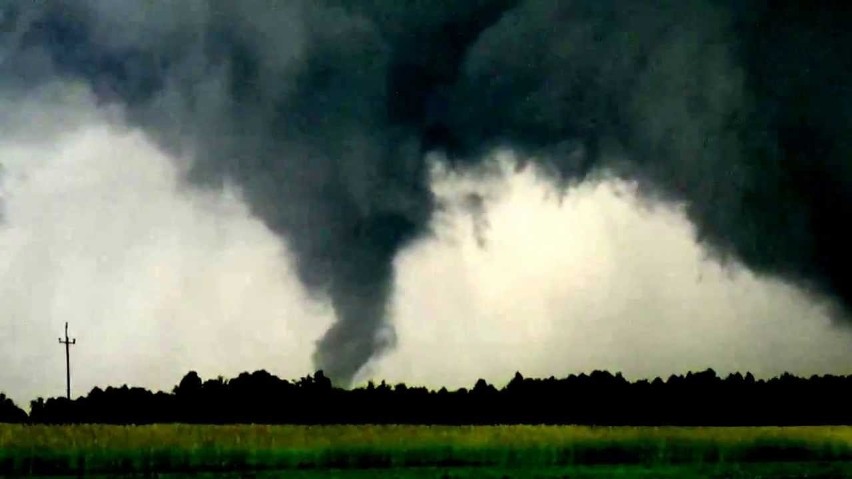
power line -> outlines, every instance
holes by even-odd
[[[69,341],[68,332],[68,324],[66,321],[65,326],[65,338],[59,338],[59,343],[65,345],[66,357],[66,395],[69,400],[71,399],[70,388],[70,345],[76,344],[76,338],[70,339]]]

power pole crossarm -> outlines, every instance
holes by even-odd
[[[76,344],[76,339],[69,339],[68,334],[68,324],[66,321],[65,326],[65,338],[59,338],[59,343],[65,345],[66,359],[66,396],[69,400],[71,399],[70,386],[70,345]]]

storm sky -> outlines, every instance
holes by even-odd
[[[169,389],[191,368],[207,377],[263,368],[288,378],[323,368],[342,386],[377,378],[439,387],[469,385],[479,376],[500,383],[515,373],[546,376],[608,368],[634,378],[698,370],[850,374],[848,233],[842,228],[850,208],[850,92],[841,81],[852,68],[841,53],[843,13],[789,2],[774,10],[716,1],[617,2],[473,1],[467,3],[327,2],[1,2],[0,13],[0,389],[19,402],[63,392],[64,357],[56,339],[67,320],[79,342],[72,350],[76,394],[111,383]]]

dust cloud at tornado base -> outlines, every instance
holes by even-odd
[[[133,384],[167,390],[192,368],[207,378],[263,368],[287,378],[311,373],[313,347],[335,318],[327,304],[307,292],[296,277],[285,245],[250,213],[235,187],[222,192],[186,190],[179,179],[180,158],[170,158],[140,131],[124,124],[121,111],[98,108],[88,89],[60,86],[28,101],[6,100],[1,122],[11,132],[0,143],[4,224],[0,231],[0,342],[0,384],[21,405],[37,396],[59,395],[64,389],[64,361],[56,340],[66,320],[79,341],[72,351],[75,395],[97,386]],[[518,370],[527,375],[559,375],[604,368],[636,378],[712,367],[718,371],[751,370],[759,374],[849,372],[849,336],[832,325],[823,307],[789,285],[753,274],[735,264],[724,270],[694,242],[694,230],[677,207],[639,201],[629,183],[610,180],[592,181],[573,187],[564,196],[531,167],[515,173],[510,152],[492,156],[492,174],[458,174],[436,166],[431,189],[446,206],[432,221],[433,234],[415,243],[396,259],[397,281],[390,308],[398,334],[398,347],[368,364],[355,383],[372,378],[438,387],[469,386],[479,376],[500,384]],[[468,198],[481,198],[482,210],[470,211]]]

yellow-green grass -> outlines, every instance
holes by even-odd
[[[644,465],[631,465],[561,466],[540,468],[520,467],[513,468],[497,467],[471,467],[443,468],[435,467],[376,469],[289,470],[284,474],[280,471],[252,474],[254,479],[338,479],[571,479],[752,479],[760,478],[787,479],[801,478],[816,479],[833,479],[852,478],[852,463],[787,463],[714,464],[702,465],[689,464],[648,466]],[[191,474],[192,479],[244,479],[244,475],[237,473],[214,473],[210,474]],[[157,475],[162,479],[189,479],[189,475]]]
[[[752,479],[761,478],[784,479],[835,479],[852,478],[852,463],[788,463],[708,464],[704,465],[686,464],[649,466],[645,465],[595,465],[559,466],[538,468],[522,467],[507,468],[503,467],[434,467],[363,469],[310,469],[257,472],[232,472],[153,474],[159,479],[256,479],[473,479],[714,479]]]
[[[721,464],[790,461],[815,461],[826,462],[852,460],[852,427],[670,428],[633,427],[483,426],[464,427],[426,426],[280,426],[246,425],[224,426],[184,425],[118,426],[94,425],[53,426],[0,425],[0,474],[61,474],[134,472],[267,470],[271,469],[457,467],[463,466],[512,468],[523,467],[537,468],[597,464],[635,464],[649,466],[684,464],[714,465]]]

